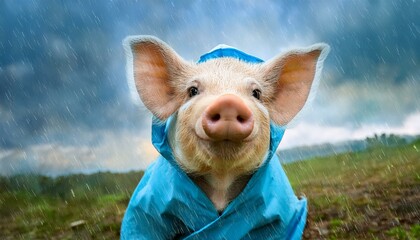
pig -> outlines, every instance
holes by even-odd
[[[317,87],[324,60],[329,51],[329,46],[323,43],[316,44],[306,48],[292,50],[274,57],[267,62],[228,46],[221,46],[202,56],[197,64],[186,61],[164,42],[152,36],[130,36],[123,41],[128,58],[128,73],[145,107],[153,113],[152,142],[161,155],[146,171],[131,199],[123,220],[121,239],[254,239],[258,238],[279,239],[299,239],[302,235],[306,220],[306,199],[296,197],[275,153],[286,127],[302,109]]]

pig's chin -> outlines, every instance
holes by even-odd
[[[245,141],[216,141],[212,140],[207,137],[203,137],[192,128],[185,128],[185,125],[178,125],[183,127],[177,129],[177,131],[172,131],[172,139],[176,141],[170,141],[171,146],[174,151],[176,159],[180,165],[186,172],[197,175],[213,173],[220,174],[227,174],[225,173],[240,175],[254,171],[262,162],[269,144],[269,139],[265,138],[265,131],[256,131],[255,137],[250,138]]]
[[[208,142],[205,147],[209,156],[210,156],[216,161],[235,161],[242,158],[248,148],[247,146],[251,143],[243,142],[221,141],[214,141],[212,142]]]

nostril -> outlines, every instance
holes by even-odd
[[[201,122],[204,133],[211,139],[217,141],[230,141],[239,142],[243,140],[251,134],[254,128],[254,122],[252,110],[238,97],[228,94],[218,98],[205,109],[203,113]]]
[[[216,121],[220,120],[221,117],[220,114],[215,114],[210,117],[210,118],[212,121]]]

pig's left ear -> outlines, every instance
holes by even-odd
[[[272,59],[263,65],[264,80],[270,85],[275,87],[273,96],[271,96],[270,111],[271,119],[276,123],[283,126],[289,123],[299,112],[305,104],[310,94],[312,95],[318,84],[324,61],[329,52],[330,47],[326,44],[316,44],[304,49],[293,50]]]
[[[182,80],[185,73],[190,65],[184,60],[171,48],[165,43],[159,39],[152,36],[128,36],[123,43],[126,51],[127,59],[127,71],[130,87],[136,89],[144,105],[157,117],[162,120],[166,119],[173,113],[177,111],[181,104],[182,98],[176,88]]]

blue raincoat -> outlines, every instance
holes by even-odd
[[[153,123],[152,130],[152,142],[161,155],[146,171],[138,186],[132,196],[123,220],[121,232],[121,239],[183,239],[187,240],[214,239],[300,239],[306,223],[307,203],[305,198],[300,199],[296,197],[275,153],[284,133],[284,128],[270,123],[270,145],[267,159],[259,169],[255,172],[242,192],[219,214],[210,200],[206,195],[186,174],[176,163],[167,139],[171,117],[163,124]],[[249,63],[259,63],[263,61],[233,48],[222,47],[204,55],[200,58],[199,63],[215,58],[224,57],[233,57]]]

